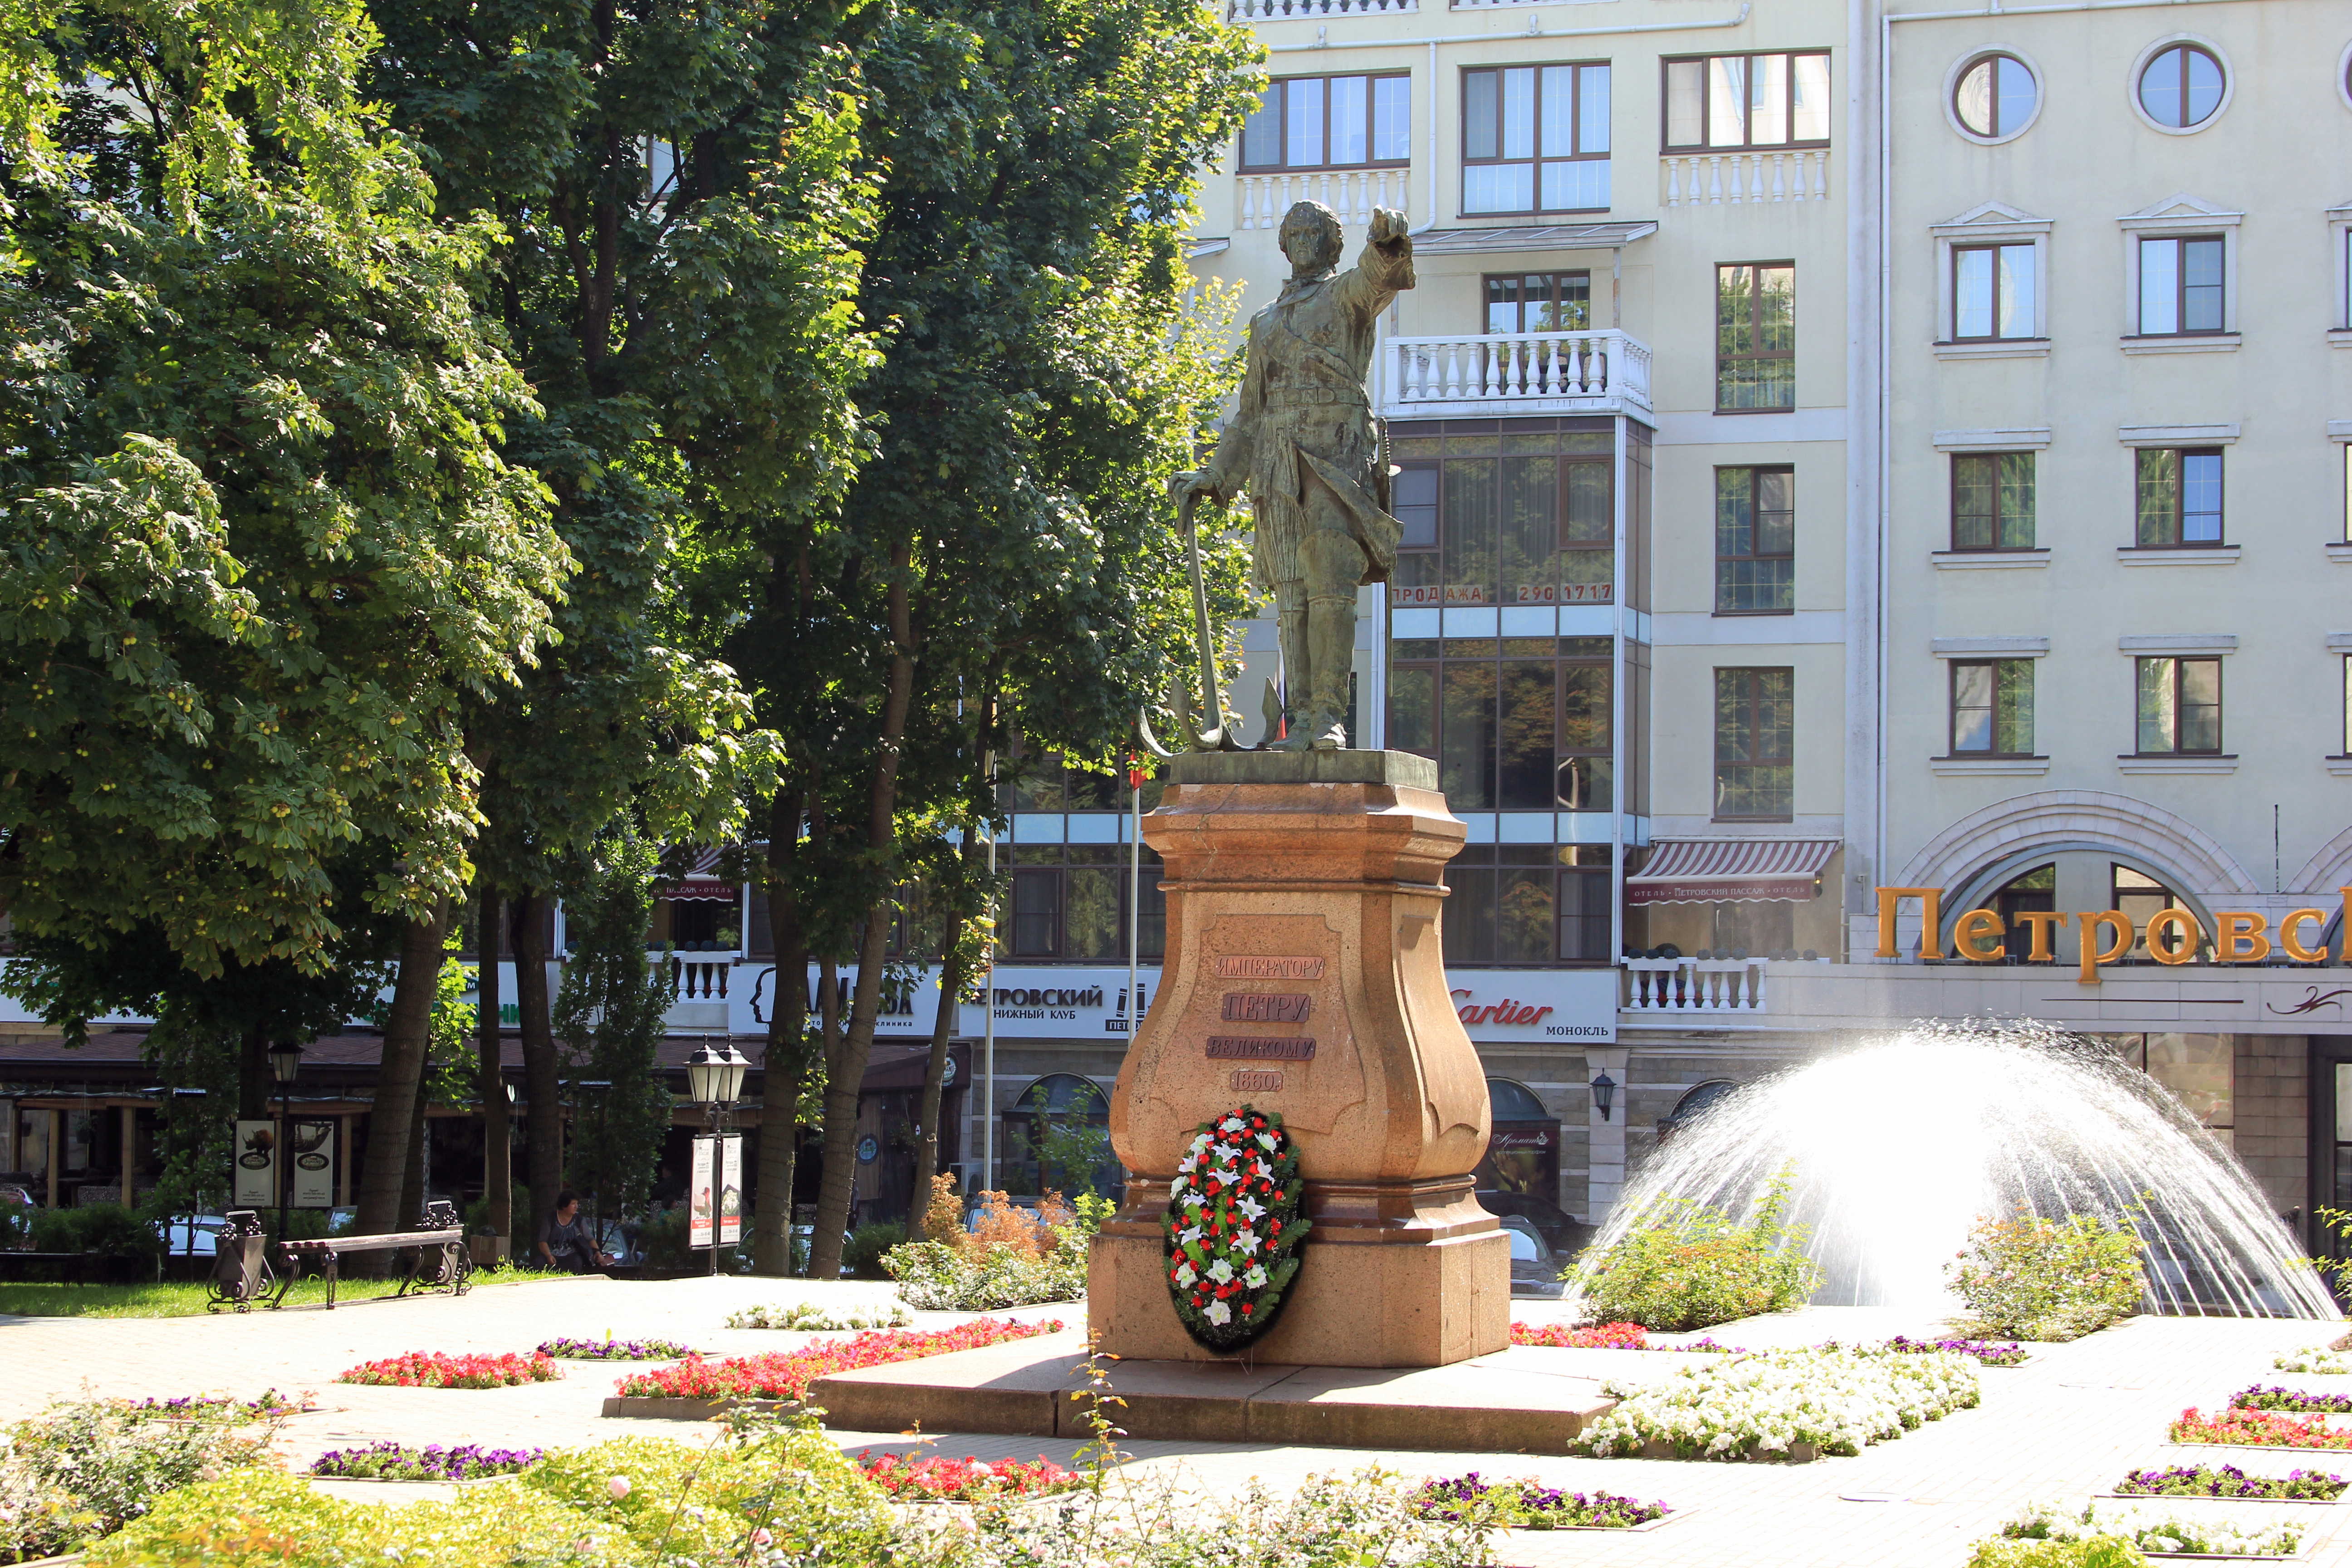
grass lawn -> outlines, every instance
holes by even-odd
[[[168,1282],[131,1285],[90,1285],[0,1282],[0,1315],[118,1318],[161,1318],[205,1315],[208,1288],[204,1282]],[[398,1279],[359,1279],[345,1273],[337,1283],[337,1305],[392,1296],[399,1289]],[[478,1273],[471,1278],[474,1288],[573,1277],[566,1273],[509,1269],[491,1274]],[[286,1298],[286,1307],[323,1306],[327,1295],[323,1279],[308,1276],[298,1281]]]

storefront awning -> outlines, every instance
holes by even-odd
[[[1591,250],[1617,248],[1656,233],[1659,226],[1655,221],[1625,221],[1580,225],[1507,226],[1469,228],[1431,229],[1412,237],[1415,255],[1461,254],[1513,251]]]
[[[739,889],[733,885],[720,880],[713,874],[722,852],[715,847],[700,851],[685,877],[668,884],[656,883],[656,897],[675,901],[718,901],[733,903],[739,900]]]
[[[1840,846],[1837,840],[1737,839],[1659,840],[1643,871],[1626,879],[1626,901],[1632,905],[1678,902],[1757,901],[1802,901],[1817,895],[1819,874]]]

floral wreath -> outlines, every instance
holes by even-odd
[[[1260,1112],[1247,1104],[1200,1126],[1177,1168],[1164,1227],[1169,1289],[1179,1318],[1193,1341],[1211,1350],[1231,1350],[1248,1343],[1269,1329],[1301,1264],[1297,1252],[1311,1226],[1300,1214],[1304,1188],[1296,1154],[1278,1112]]]

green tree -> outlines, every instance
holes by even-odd
[[[831,510],[867,446],[850,389],[872,357],[849,303],[858,283],[855,243],[869,226],[866,177],[855,167],[856,116],[839,91],[849,64],[835,42],[845,9],[723,0],[688,8],[652,0],[404,0],[375,8],[386,45],[372,63],[371,86],[427,158],[445,216],[497,221],[506,236],[485,295],[533,385],[544,416],[509,426],[506,457],[541,474],[556,497],[555,522],[582,567],[558,620],[562,647],[525,685],[481,704],[469,732],[487,775],[483,896],[505,897],[513,916],[533,1199],[542,1215],[559,1184],[556,1105],[560,1072],[545,977],[542,912],[566,859],[625,816],[659,839],[719,842],[737,829],[744,799],[772,788],[775,745],[715,644],[740,615],[703,571],[701,536],[740,517],[814,518]]]
[[[880,444],[846,493],[838,517],[751,516],[710,557],[742,563],[752,605],[730,645],[790,754],[767,826],[766,874],[781,986],[767,1063],[770,1104],[797,1093],[777,1063],[806,1037],[792,984],[811,958],[855,963],[856,988],[845,1016],[820,1029],[825,1153],[811,1268],[822,1279],[835,1269],[854,1173],[856,1098],[883,994],[890,899],[908,874],[899,824],[932,812],[974,824],[997,817],[983,758],[1006,752],[1015,726],[1038,742],[1095,758],[1121,744],[1187,625],[1166,479],[1189,464],[1225,388],[1223,321],[1192,310],[1181,247],[1197,167],[1235,131],[1257,84],[1254,42],[1188,0],[948,0],[854,19],[865,151],[880,176],[878,228],[866,247],[859,310],[887,348],[858,395]],[[1237,572],[1229,541],[1215,556],[1226,608]],[[778,1256],[779,1237],[763,1233],[760,1257]],[[776,1167],[763,1150],[761,1189]]]
[[[657,847],[631,832],[604,837],[563,891],[571,954],[554,1006],[554,1027],[569,1054],[582,1125],[573,1143],[570,1183],[592,1196],[598,1219],[617,1219],[646,1210],[673,1101],[657,1060],[669,996],[665,947],[659,967],[648,967]]]

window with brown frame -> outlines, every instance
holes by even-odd
[[[1409,162],[1411,119],[1409,74],[1324,76],[1276,79],[1245,121],[1242,134],[1242,171],[1313,168],[1353,168],[1404,165]]]
[[[1951,550],[1957,552],[2032,550],[2035,546],[2036,458],[2032,451],[1954,454],[1951,460]]]
[[[1718,668],[1716,671],[1715,716],[1715,785],[1714,816],[1717,819],[1787,820],[1793,816],[1793,669],[1790,668]]]
[[[1757,262],[1717,265],[1717,412],[1785,411],[1794,407],[1793,262]]]
[[[1612,639],[1606,637],[1398,639],[1391,643],[1389,745],[1437,759],[1447,798],[1458,809],[1605,811],[1612,808]]]
[[[1948,755],[1956,757],[2024,757],[2033,755],[2033,660],[2028,659],[1951,660]]]
[[[1464,157],[1462,208],[1465,215],[1606,210],[1611,204],[1611,67],[1606,61],[1467,69],[1463,73]]]
[[[2029,243],[1952,247],[1953,341],[1985,341],[2037,337],[2035,245]]]
[[[2222,752],[2221,660],[2218,658],[2137,658],[2136,754],[2146,756],[2178,755],[2220,755]]]
[[[1496,334],[1585,331],[1591,327],[1591,281],[1588,270],[1484,276],[1483,282],[1487,333]]]
[[[1667,151],[1719,151],[1828,145],[1830,138],[1830,54],[1824,51],[1721,55],[1664,59],[1662,147]]]
[[[1793,614],[1793,468],[1716,468],[1716,615]]]
[[[2226,241],[2219,236],[2170,237],[2139,239],[2139,336],[2180,336],[2226,332]]]
[[[2141,448],[2137,451],[2136,500],[2137,520],[2136,544],[2142,549],[2218,548],[2223,544],[2223,455],[2220,449]]]

